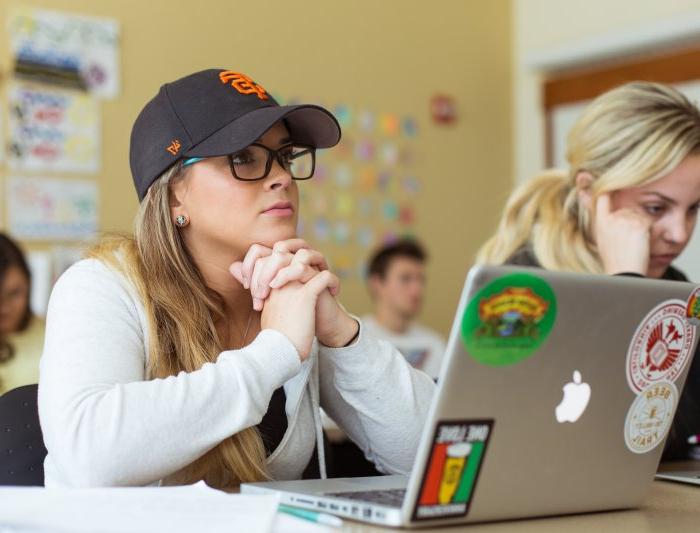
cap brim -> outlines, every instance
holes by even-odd
[[[294,142],[300,144],[320,148],[328,148],[334,146],[339,142],[341,135],[340,127],[334,116],[324,108],[314,105],[298,105],[294,106],[272,106],[254,110],[236,119],[188,150],[183,156],[190,157],[212,157],[226,155],[241,150],[257,140],[277,122],[284,120]]]

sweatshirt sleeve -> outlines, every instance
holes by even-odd
[[[359,337],[352,346],[344,348],[330,348],[319,345],[321,404],[324,409],[363,451],[366,457],[383,473],[408,475],[411,470],[436,386],[428,375],[411,367],[394,347],[385,341],[378,340],[368,335],[361,324]]]
[[[281,332],[263,330],[250,345],[240,350],[221,352],[214,363],[207,363],[199,370],[162,379],[146,380],[145,326],[131,292],[125,288],[123,279],[97,260],[86,260],[70,268],[58,281],[50,297],[45,344],[40,367],[39,412],[44,439],[52,465],[64,483],[73,486],[137,486],[153,483],[185,467],[226,438],[261,421],[274,390],[300,371],[300,359],[293,345]]]

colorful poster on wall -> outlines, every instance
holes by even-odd
[[[85,173],[94,173],[99,170],[100,152],[100,123],[98,102],[88,95],[75,91],[52,89],[21,84],[12,84],[8,91],[10,137],[8,159],[10,167],[16,170]]]
[[[94,181],[33,177],[9,177],[7,181],[6,205],[9,231],[15,238],[29,240],[80,240],[93,238],[98,230],[98,186]]]
[[[120,86],[119,51],[119,25],[116,20],[92,17],[29,7],[19,7],[10,11],[7,23],[11,49],[15,62],[15,72],[17,76],[38,81],[83,89],[100,98],[113,99],[118,95]]]

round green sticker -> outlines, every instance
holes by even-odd
[[[513,364],[521,361],[533,354],[549,336],[555,321],[556,313],[556,297],[550,286],[544,280],[529,274],[517,273],[495,279],[482,288],[470,301],[462,318],[461,331],[462,339],[468,354],[481,363],[496,366]]]

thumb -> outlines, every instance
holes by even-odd
[[[242,271],[243,263],[240,261],[236,261],[229,266],[229,271],[234,278],[243,286],[243,276]]]

